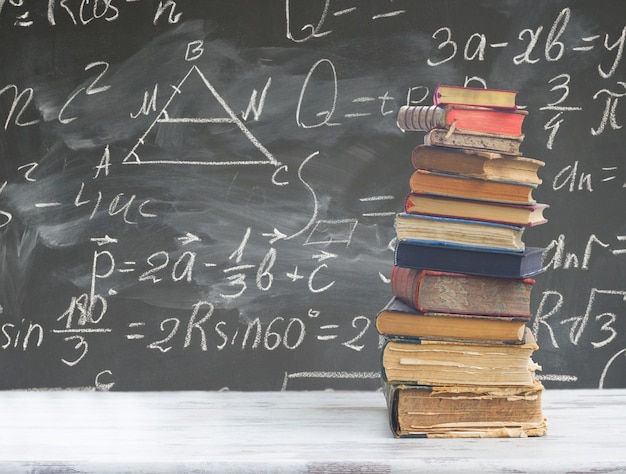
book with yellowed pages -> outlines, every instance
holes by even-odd
[[[497,344],[521,344],[525,342],[525,332],[526,324],[529,318],[509,316],[487,316],[471,314],[446,313],[438,312],[421,312],[404,303],[395,296],[377,315],[375,324],[378,332],[382,335],[388,337],[413,339],[418,338],[426,338],[436,340],[449,340],[471,342],[487,342]]]
[[[404,131],[428,131],[435,128],[459,131],[470,131],[474,132],[513,135],[522,136],[522,126],[524,119],[528,112],[524,110],[508,110],[464,105],[451,104],[447,105],[409,105],[400,107],[397,117],[397,126]]]
[[[520,147],[525,135],[508,135],[490,134],[467,131],[456,131],[444,129],[432,129],[424,136],[424,144],[432,146],[436,146],[467,149],[494,152],[514,156],[521,156]]]
[[[533,437],[546,435],[548,426],[542,410],[542,401],[543,385],[538,381],[534,380],[532,385],[521,387],[499,386],[492,387],[474,386],[443,386],[439,387],[410,385],[384,385],[383,390],[388,405],[390,426],[394,437],[445,438],[458,438]]]
[[[543,212],[550,206],[544,204],[518,205],[448,197],[413,193],[409,193],[405,199],[403,212],[411,214],[421,214],[455,218],[489,221],[528,227],[542,224],[548,221]]]
[[[451,244],[469,247],[476,247],[506,251],[523,251],[525,247],[522,237],[525,228],[511,225],[492,222],[403,213],[398,213],[394,222],[397,238],[401,241],[411,241],[431,245],[442,245]]]
[[[542,161],[522,156],[516,157],[485,151],[476,151],[423,145],[419,145],[412,150],[411,159],[414,169],[422,169],[439,172],[456,174],[488,180],[493,180],[538,185],[542,183],[537,172],[546,164]]]
[[[474,178],[466,176],[438,172],[421,169],[416,169],[409,178],[411,192],[415,193],[458,198],[523,205],[532,205],[537,202],[533,197],[532,192],[535,186],[524,184]]]
[[[530,358],[538,347],[532,334],[527,326],[524,344],[509,344],[477,343],[420,339],[403,339],[387,338],[384,342],[381,354],[382,366],[382,378],[384,382],[395,384],[412,384],[432,386],[453,385],[502,386],[533,386],[535,371],[541,368]]]
[[[434,105],[453,104],[478,106],[511,109],[516,109],[517,107],[515,102],[518,92],[513,90],[509,90],[489,88],[479,88],[440,84],[435,89],[433,96],[433,101]]]

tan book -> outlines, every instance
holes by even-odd
[[[451,244],[497,250],[516,251],[523,251],[525,247],[522,237],[525,228],[511,225],[492,222],[403,213],[396,215],[394,222],[397,238],[402,241],[408,240],[431,245]]]
[[[516,344],[467,343],[450,341],[395,339],[386,339],[381,353],[382,361],[382,377],[385,382],[395,384],[413,384],[433,386],[458,385],[501,386],[532,386],[534,382],[534,373],[541,368],[531,360],[531,355],[538,347],[530,330],[526,327],[525,344]]]
[[[410,188],[413,193],[484,201],[514,204],[531,205],[537,203],[531,194],[535,186],[491,180],[485,180],[459,175],[418,169],[413,172],[409,179]]]
[[[450,198],[441,196],[431,196],[423,194],[409,193],[406,198],[404,205],[404,212],[411,214],[422,214],[458,218],[462,218],[489,221],[521,226],[532,226],[544,224],[547,220],[544,216],[544,210],[548,208],[548,204],[516,205],[465,199]]]
[[[545,162],[527,157],[515,157],[492,152],[455,149],[423,145],[418,145],[412,152],[411,158],[414,168],[461,175],[483,179],[512,182],[535,185],[543,183],[538,174],[539,169],[545,166]]]
[[[488,387],[451,386],[435,387],[403,385],[388,385],[383,388],[388,405],[390,426],[395,437],[454,438],[532,437],[546,435],[548,424],[542,409],[542,399],[543,387],[540,382],[534,381],[529,387],[508,387],[504,386]]]
[[[511,90],[496,89],[478,88],[439,84],[435,89],[433,99],[434,104],[451,104],[470,105],[511,109],[517,109],[515,102],[518,92]]]
[[[395,297],[378,313],[375,323],[378,331],[382,336],[405,338],[427,338],[437,340],[449,340],[471,342],[486,342],[502,344],[520,344],[524,342],[526,323],[530,318],[507,316],[487,316],[471,314],[446,313],[438,312],[421,312],[404,303],[399,298]]]

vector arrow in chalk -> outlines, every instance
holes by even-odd
[[[202,240],[197,236],[189,232],[187,232],[184,236],[178,237],[178,240],[181,241],[182,245],[186,245],[193,242],[198,242]]]

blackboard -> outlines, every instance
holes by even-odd
[[[0,0],[0,389],[211,390],[378,389],[380,340],[374,326],[375,316],[390,297],[388,278],[393,259],[393,218],[407,194],[411,150],[424,139],[422,133],[402,133],[394,123],[400,105],[430,103],[437,83],[518,90],[517,103],[527,109],[523,154],[546,162],[535,198],[550,205],[547,224],[526,230],[526,245],[545,247],[545,272],[536,278],[531,325],[540,347],[533,358],[543,367],[541,378],[548,388],[626,387],[626,222],[623,206],[626,183],[626,85],[623,81],[626,5],[623,1],[354,1]]]

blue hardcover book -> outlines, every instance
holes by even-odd
[[[505,278],[524,278],[535,275],[543,271],[542,262],[544,248],[536,247],[526,247],[522,252],[498,251],[477,247],[467,247],[451,245],[431,245],[408,241],[399,241],[396,246],[394,258],[394,264],[401,267],[414,268]]]
[[[445,217],[411,213],[401,213],[396,215],[394,224],[398,239],[404,241],[410,241],[430,245],[456,245],[466,247],[478,247],[503,251],[511,251],[520,252],[524,250],[524,244],[521,238],[525,227],[493,222]]]

